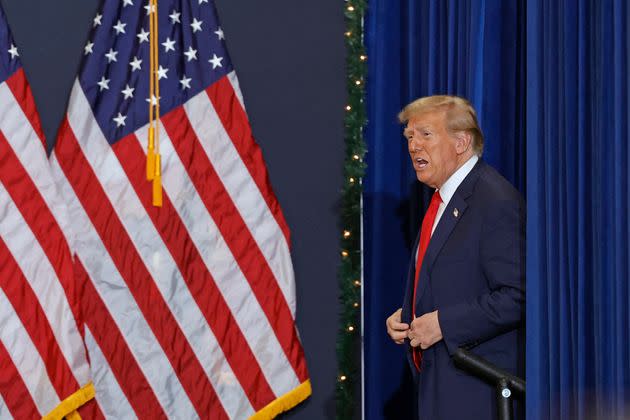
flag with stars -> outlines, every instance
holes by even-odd
[[[294,278],[289,249],[289,230],[268,179],[261,151],[253,139],[237,81],[212,0],[159,0],[158,5],[158,57],[159,99],[150,94],[150,15],[153,11],[147,0],[106,0],[93,21],[93,30],[85,47],[82,66],[71,93],[67,114],[60,130],[50,162],[69,210],[75,239],[75,272],[83,293],[82,302],[86,318],[85,340],[89,353],[97,400],[105,416],[115,418],[270,418],[309,397],[311,389],[303,351],[296,328]],[[153,207],[151,184],[146,179],[149,104],[158,101],[162,113],[158,126],[163,206]]]
[[[76,410],[93,397],[93,388],[90,382],[90,373],[83,341],[70,249],[65,234],[69,221],[64,202],[60,197],[52,179],[43,136],[30,88],[19,60],[19,51],[11,36],[4,13],[0,6],[0,419],[15,418],[23,419],[77,417]]]

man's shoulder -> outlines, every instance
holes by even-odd
[[[520,192],[504,177],[495,169],[487,163],[480,161],[478,171],[479,171],[478,178],[473,190],[473,196],[478,199],[487,204],[496,204],[500,202],[510,202],[516,204],[522,205],[524,200]]]

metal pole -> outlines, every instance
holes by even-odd
[[[504,378],[503,378],[498,381],[497,388],[497,392],[496,394],[497,398],[498,420],[512,420],[513,416],[512,399],[512,393],[508,385],[508,381]]]

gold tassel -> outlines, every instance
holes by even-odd
[[[149,181],[154,179],[155,171],[155,163],[156,157],[155,153],[154,132],[154,127],[150,125],[149,130],[149,137],[147,154],[146,171],[146,177]]]
[[[161,171],[161,158],[160,154],[155,154],[155,171],[152,185],[153,193],[153,197],[152,202],[153,206],[160,207],[162,206],[162,194]]]

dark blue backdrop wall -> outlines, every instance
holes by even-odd
[[[335,345],[337,326],[337,277],[339,228],[337,207],[342,180],[343,136],[343,107],[345,103],[344,44],[343,6],[336,0],[320,0],[316,2],[233,0],[216,0],[231,56],[239,78],[254,133],[263,150],[268,166],[272,183],[292,231],[293,255],[298,303],[297,322],[304,345],[313,387],[313,397],[283,418],[308,419],[334,418],[334,388],[337,375]],[[93,16],[99,4],[99,0],[1,0],[12,30],[42,119],[42,124],[50,146],[65,110],[72,82],[76,74]]]

